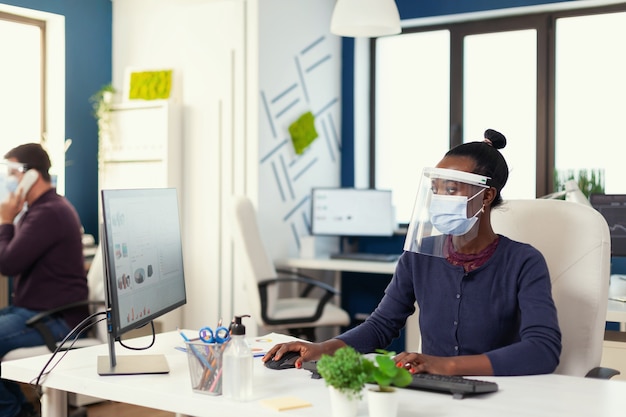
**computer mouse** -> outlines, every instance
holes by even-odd
[[[295,368],[295,362],[300,356],[299,352],[289,351],[281,356],[278,360],[271,359],[265,362],[265,366],[270,369],[281,370],[286,369]]]

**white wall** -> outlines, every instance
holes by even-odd
[[[215,324],[220,316],[229,321],[233,314],[249,313],[242,291],[245,269],[233,251],[230,228],[230,197],[235,194],[248,194],[259,208],[262,231],[273,255],[284,256],[296,250],[297,235],[305,233],[306,200],[311,185],[335,185],[339,183],[339,109],[340,39],[328,33],[333,0],[153,0],[113,0],[113,86],[122,90],[126,68],[175,69],[173,98],[183,106],[183,184],[181,208],[184,233],[183,239],[188,302],[184,309],[184,327],[193,328]],[[276,147],[287,139],[287,125],[308,109],[317,115],[317,126],[320,137],[303,156],[297,157],[288,146]],[[294,85],[295,96],[286,98],[288,104],[298,100],[287,112],[276,97]],[[275,179],[291,182],[285,198],[281,198]],[[263,96],[275,101],[270,113],[264,111]],[[269,119],[273,122],[275,135],[271,133]],[[306,96],[300,91],[305,84],[308,92]],[[295,213],[285,221],[288,212],[295,209]],[[257,330],[250,326],[249,333],[254,334]]]
[[[259,216],[261,220],[261,231],[273,257],[278,258],[297,255],[301,237],[309,234],[308,227],[310,223],[310,189],[315,186],[338,186],[340,182],[341,137],[340,104],[341,38],[329,33],[331,15],[336,0],[263,0],[259,13],[260,61],[259,83],[260,89],[259,120]],[[296,155],[290,141],[288,126],[303,113],[310,110],[316,117],[315,125],[319,136],[302,155]]]
[[[113,0],[113,85],[123,90],[124,76],[128,67],[148,69],[172,68],[174,72],[172,98],[183,106],[183,180],[181,205],[185,267],[188,303],[183,310],[184,320],[181,326],[192,328],[215,324],[220,316],[228,321],[232,313],[231,299],[232,287],[232,253],[230,241],[229,198],[234,192],[241,192],[248,178],[242,174],[246,160],[245,145],[249,133],[252,144],[256,142],[255,118],[246,121],[246,114],[256,114],[255,102],[246,100],[247,87],[256,90],[256,81],[246,79],[247,73],[256,74],[256,62],[247,62],[245,30],[249,2],[241,0]]]

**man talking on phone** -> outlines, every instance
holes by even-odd
[[[38,331],[26,325],[26,321],[40,312],[74,302],[88,299],[88,288],[83,256],[81,224],[77,212],[68,200],[58,194],[52,184],[49,172],[51,164],[48,154],[39,144],[29,143],[14,148],[5,155],[6,160],[0,167],[7,170],[5,183],[9,193],[0,204],[0,274],[13,277],[12,305],[0,310],[0,357],[17,348],[44,345],[44,340]],[[0,380],[0,417],[37,416],[33,406],[27,402],[18,385],[6,380]],[[88,306],[82,306],[47,319],[46,326],[56,340],[61,340],[88,315]]]

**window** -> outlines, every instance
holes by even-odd
[[[625,134],[622,124],[626,111],[626,56],[621,40],[626,39],[626,12],[618,13],[581,16],[558,19],[556,23],[556,66],[555,123],[555,171],[565,178],[571,174],[577,176],[582,169],[590,174],[599,171],[604,180],[605,192],[611,194],[626,194],[624,181],[626,177],[625,158],[622,152]]]
[[[376,84],[377,110],[375,157],[376,164],[375,177],[376,188],[393,190],[392,196],[398,220],[410,218],[413,204],[422,169],[440,158],[447,151],[449,116],[449,69],[450,65],[449,42],[449,32],[445,30],[413,34],[399,37],[382,38],[379,42],[385,45],[378,50],[378,59],[377,76],[388,81]],[[424,65],[424,56],[428,56],[428,64]],[[412,52],[402,53],[408,50]]]
[[[621,40],[626,38],[626,4],[609,6],[540,12],[524,15],[465,21],[408,28],[400,36],[372,39],[370,55],[373,109],[370,142],[373,157],[370,187],[393,189],[399,223],[408,221],[418,180],[414,176],[426,165],[435,165],[449,147],[468,141],[481,140],[484,129],[491,128],[501,131],[509,140],[503,152],[511,171],[508,184],[503,191],[504,198],[533,198],[553,191],[558,173],[563,171],[603,169],[607,192],[626,193],[621,181],[626,175],[626,169],[619,152],[609,152],[622,146],[619,122],[626,111],[626,76],[626,54],[621,53]]]
[[[43,41],[44,37],[45,22],[6,14],[0,12],[0,54],[3,58],[3,63],[0,67],[0,129],[0,136],[2,140],[2,147],[0,151],[2,155],[15,146],[29,142],[40,142],[44,136],[45,128],[44,74],[45,50]]]

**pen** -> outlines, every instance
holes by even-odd
[[[217,387],[218,390],[219,388],[219,383],[222,371],[222,369],[220,368],[214,380],[209,388],[210,393],[211,392],[215,392]]]

